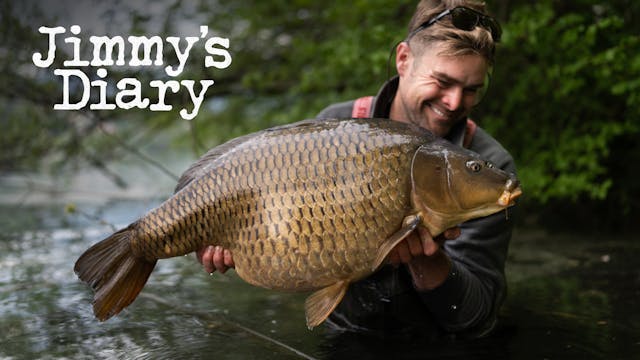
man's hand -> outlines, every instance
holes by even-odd
[[[451,261],[448,257],[441,249],[442,244],[446,241],[456,239],[460,234],[460,228],[456,227],[448,229],[442,234],[434,239],[426,228],[420,227],[397,245],[391,252],[388,257],[388,262],[395,265],[403,264],[407,264],[417,290],[424,291],[433,289],[439,286],[446,280],[451,266]]]
[[[220,273],[224,273],[230,268],[234,268],[235,266],[230,250],[224,249],[220,246],[209,245],[197,251],[196,256],[198,260],[204,267],[205,271],[212,273],[218,270]]]

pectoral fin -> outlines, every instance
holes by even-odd
[[[376,271],[391,251],[397,244],[411,233],[418,225],[421,221],[420,215],[411,215],[404,218],[402,228],[385,240],[382,244],[379,249],[375,260],[372,267],[372,271]]]
[[[308,329],[311,329],[317,326],[323,322],[341,301],[344,296],[349,285],[349,281],[340,281],[336,283],[315,292],[308,297],[305,302],[305,309]]]

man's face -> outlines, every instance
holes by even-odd
[[[438,136],[443,137],[448,134],[453,126],[468,115],[477,101],[478,96],[483,87],[488,68],[487,62],[481,55],[449,56],[438,55],[440,49],[438,45],[425,49],[422,55],[414,56],[406,42],[398,45],[397,66],[400,79],[398,91],[392,105],[391,115],[392,119],[415,124],[428,129]]]

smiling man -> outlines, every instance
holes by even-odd
[[[402,42],[397,48],[397,68],[400,79],[396,96],[393,101],[390,112],[390,119],[411,123],[428,129],[437,135],[443,137],[449,134],[454,125],[467,116],[476,102],[477,97],[484,85],[485,76],[488,70],[488,61],[480,55],[472,54],[457,56],[445,56],[448,49],[446,43],[436,43],[429,45],[427,49],[421,49],[421,45],[414,45],[412,49],[408,42]]]
[[[491,216],[466,222],[434,239],[425,228],[419,228],[393,250],[388,259],[389,264],[368,278],[351,285],[344,299],[327,321],[333,328],[346,331],[371,332],[396,335],[412,329],[424,334],[454,333],[474,337],[487,335],[495,326],[498,311],[505,295],[504,265],[514,217],[500,213]],[[483,3],[460,0],[429,0],[420,2],[410,23],[407,38],[396,47],[396,67],[398,75],[383,85],[378,95],[332,105],[321,112],[317,118],[374,117],[415,124],[425,128],[439,136],[476,152],[499,168],[515,173],[513,158],[498,142],[467,117],[483,96],[494,61],[495,45],[499,41],[501,30],[497,22],[486,14]],[[199,251],[197,256],[207,271],[224,271],[233,266],[232,254],[225,249],[209,247]]]

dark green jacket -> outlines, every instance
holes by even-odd
[[[485,335],[495,326],[497,314],[506,293],[504,269],[508,246],[511,236],[513,218],[511,209],[508,218],[504,212],[461,224],[461,236],[445,243],[445,250],[453,262],[448,279],[439,287],[429,292],[419,292],[414,289],[409,274],[405,267],[395,268],[388,265],[368,278],[351,285],[344,299],[328,320],[329,325],[344,330],[397,332],[407,329],[426,330],[430,333],[460,333],[475,337]],[[515,164],[510,154],[493,138],[478,126],[469,148],[505,171],[515,173]],[[373,100],[371,117],[388,118],[391,104],[397,90],[398,82],[397,76],[385,84]],[[351,118],[354,100],[326,107],[317,118]],[[462,145],[466,122],[461,121],[446,138],[451,142]]]

